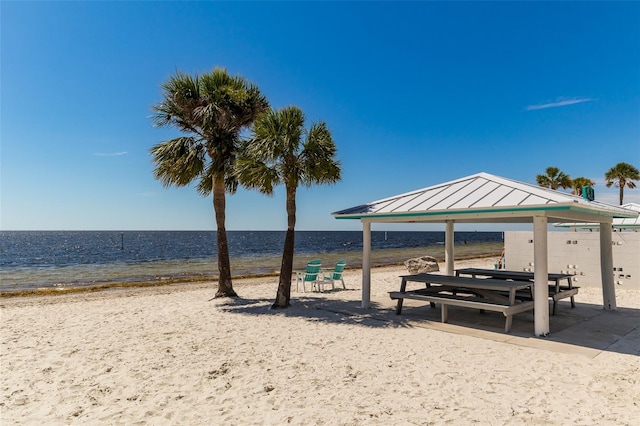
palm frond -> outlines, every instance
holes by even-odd
[[[202,97],[206,100],[207,107],[198,111],[200,119],[227,132],[237,133],[243,128],[253,122],[259,114],[268,108],[268,102],[255,85],[250,84],[241,76],[229,76],[224,69],[216,68],[210,73],[203,75],[200,79],[200,89]]]
[[[308,186],[314,184],[329,184],[337,182],[341,179],[341,167],[340,162],[335,159],[337,153],[337,149],[330,132],[324,122],[319,122],[311,125],[300,157],[300,161],[304,172],[301,178],[301,182]]]
[[[213,164],[209,163],[206,168],[200,176],[197,187],[196,188],[199,194],[203,196],[207,196],[211,194],[213,190],[213,172],[212,165]]]
[[[206,196],[210,195],[213,190],[213,186],[214,178],[216,170],[213,164],[209,163],[205,171],[201,175],[197,186],[197,190],[201,195]],[[230,173],[225,174],[227,175],[222,175],[224,180],[225,187],[225,191],[230,194],[234,194],[237,190],[238,186],[238,182],[236,177]]]
[[[640,171],[634,166],[624,162],[622,162],[617,164],[605,173],[606,185],[608,188],[614,185],[617,187],[626,186],[631,189],[637,187],[633,181],[640,180]]]
[[[248,188],[255,189],[264,194],[272,195],[274,191],[274,187],[281,183],[280,175],[277,167],[269,166],[268,164],[253,157],[241,157],[236,160],[235,167],[235,175],[238,179],[239,183]]]
[[[548,167],[545,171],[546,175],[537,175],[536,180],[539,186],[544,187],[550,188],[555,190],[560,187],[565,188],[571,188],[573,183],[570,177],[564,173],[560,171],[560,169],[556,167]]]
[[[233,174],[227,174],[225,177],[225,189],[227,193],[232,194],[236,193],[239,183],[237,177]]]
[[[246,141],[244,148],[245,153],[254,157],[262,159],[266,161],[273,161],[282,155],[284,142],[284,132],[275,112],[271,110],[258,116],[252,128],[252,137]]]
[[[203,136],[202,128],[198,122],[194,112],[197,108],[201,107],[202,101],[199,91],[199,77],[196,75],[192,77],[179,71],[178,74],[169,78],[161,87],[163,91],[163,101],[151,108],[154,113],[151,117],[156,127],[175,127],[182,131],[195,134],[201,137]]]
[[[573,192],[574,195],[581,195],[582,193],[582,188],[586,186],[595,186],[595,182],[588,178],[584,177],[579,177],[572,180],[572,184]]]
[[[277,111],[272,109],[269,110],[258,117],[252,129],[253,135],[247,148],[251,155],[262,158],[266,161],[274,161],[279,158],[283,159],[288,157],[297,155],[304,132],[304,115],[300,109],[294,106],[290,106]]]
[[[179,137],[153,146],[150,151],[154,165],[154,176],[165,186],[175,185],[178,186],[183,186],[187,185],[196,178],[201,175],[204,169],[206,161],[206,154],[202,143],[191,137]]]

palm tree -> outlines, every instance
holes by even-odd
[[[572,182],[570,177],[562,172],[556,167],[547,167],[545,175],[537,175],[536,180],[539,186],[549,188],[556,190],[560,187],[565,188],[572,188]]]
[[[231,77],[225,69],[217,68],[211,72],[192,77],[180,72],[161,85],[164,100],[153,107],[154,114],[153,119],[156,127],[174,127],[186,134],[153,146],[150,152],[155,166],[153,175],[165,185],[185,186],[197,179],[197,191],[205,197],[213,192],[213,203],[217,228],[217,244],[219,277],[216,297],[237,297],[232,285],[225,221],[225,192],[234,193],[237,188],[237,182],[232,169],[239,144],[239,133],[253,122],[257,116],[268,108],[268,102],[255,85],[249,83],[241,76]]]
[[[287,228],[284,245],[277,293],[273,308],[284,308],[289,307],[294,253],[296,214],[296,193],[299,185],[330,184],[339,181],[341,177],[340,163],[335,159],[337,150],[329,130],[324,122],[313,123],[307,131],[304,127],[305,117],[299,108],[292,106],[277,111],[272,109],[259,117],[254,124],[252,137],[246,141],[241,155],[236,163],[236,171],[240,183],[246,187],[256,189],[265,194],[272,195],[275,186],[284,183],[286,192]]]
[[[579,196],[582,195],[582,188],[586,186],[590,187],[595,186],[595,182],[585,177],[579,177],[572,180],[572,187],[573,189],[572,193]]]
[[[608,188],[612,186],[619,187],[619,201],[621,206],[623,203],[624,190],[625,186],[631,189],[636,187],[635,181],[640,179],[640,174],[638,169],[631,164],[620,162],[605,173],[606,185]]]

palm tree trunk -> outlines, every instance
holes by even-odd
[[[294,255],[295,239],[296,207],[296,187],[291,188],[287,187],[286,190],[287,196],[286,200],[287,222],[287,227],[280,272],[278,289],[275,301],[271,308],[285,308],[290,306],[290,301],[291,285]]]
[[[619,189],[619,200],[621,206],[623,203],[624,187],[624,183],[622,182],[620,182]]]
[[[238,297],[233,289],[232,285],[230,264],[227,237],[225,225],[226,213],[225,187],[223,179],[217,179],[213,177],[213,203],[217,227],[217,238],[218,268],[219,272],[218,287],[215,297]]]

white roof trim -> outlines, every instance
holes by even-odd
[[[617,218],[613,219],[612,227],[620,229],[629,228],[640,228],[640,216],[633,218]],[[558,227],[569,228],[585,228],[590,229],[599,227],[599,225],[595,223],[563,223],[554,225]],[[628,203],[621,206],[623,208],[634,211],[640,212],[640,204],[634,203]]]

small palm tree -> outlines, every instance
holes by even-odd
[[[257,119],[253,127],[253,135],[245,144],[236,164],[236,172],[240,183],[246,187],[256,189],[265,194],[272,195],[275,186],[284,183],[286,194],[287,229],[285,239],[277,293],[273,308],[284,308],[289,307],[294,254],[296,214],[296,193],[299,185],[330,184],[339,181],[341,177],[340,163],[335,159],[337,150],[329,130],[324,122],[312,124],[308,130],[304,129],[305,116],[299,108],[292,106],[278,110],[270,110]]]
[[[216,68],[212,72],[192,77],[179,72],[161,86],[164,100],[153,107],[155,125],[159,127],[174,127],[188,135],[163,142],[152,147],[151,152],[155,176],[165,186],[185,186],[197,179],[197,191],[204,196],[213,193],[213,203],[217,227],[218,268],[219,272],[218,288],[215,297],[237,297],[232,285],[225,221],[225,194],[235,192],[237,184],[232,168],[239,144],[239,133],[252,123],[257,116],[268,108],[268,102],[256,87],[240,76],[231,77],[224,69]]]
[[[548,167],[545,172],[547,174],[541,175],[537,175],[536,180],[539,186],[549,188],[556,190],[560,187],[564,188],[564,189],[572,187],[572,182],[570,177],[555,167]]]
[[[623,204],[624,190],[625,186],[630,189],[637,187],[634,181],[640,180],[640,173],[638,169],[632,165],[622,161],[605,173],[606,187],[614,186],[619,188],[619,201],[621,206]]]
[[[572,187],[573,189],[572,193],[579,196],[582,195],[582,188],[586,186],[590,187],[595,186],[595,182],[585,177],[579,177],[572,180]]]

